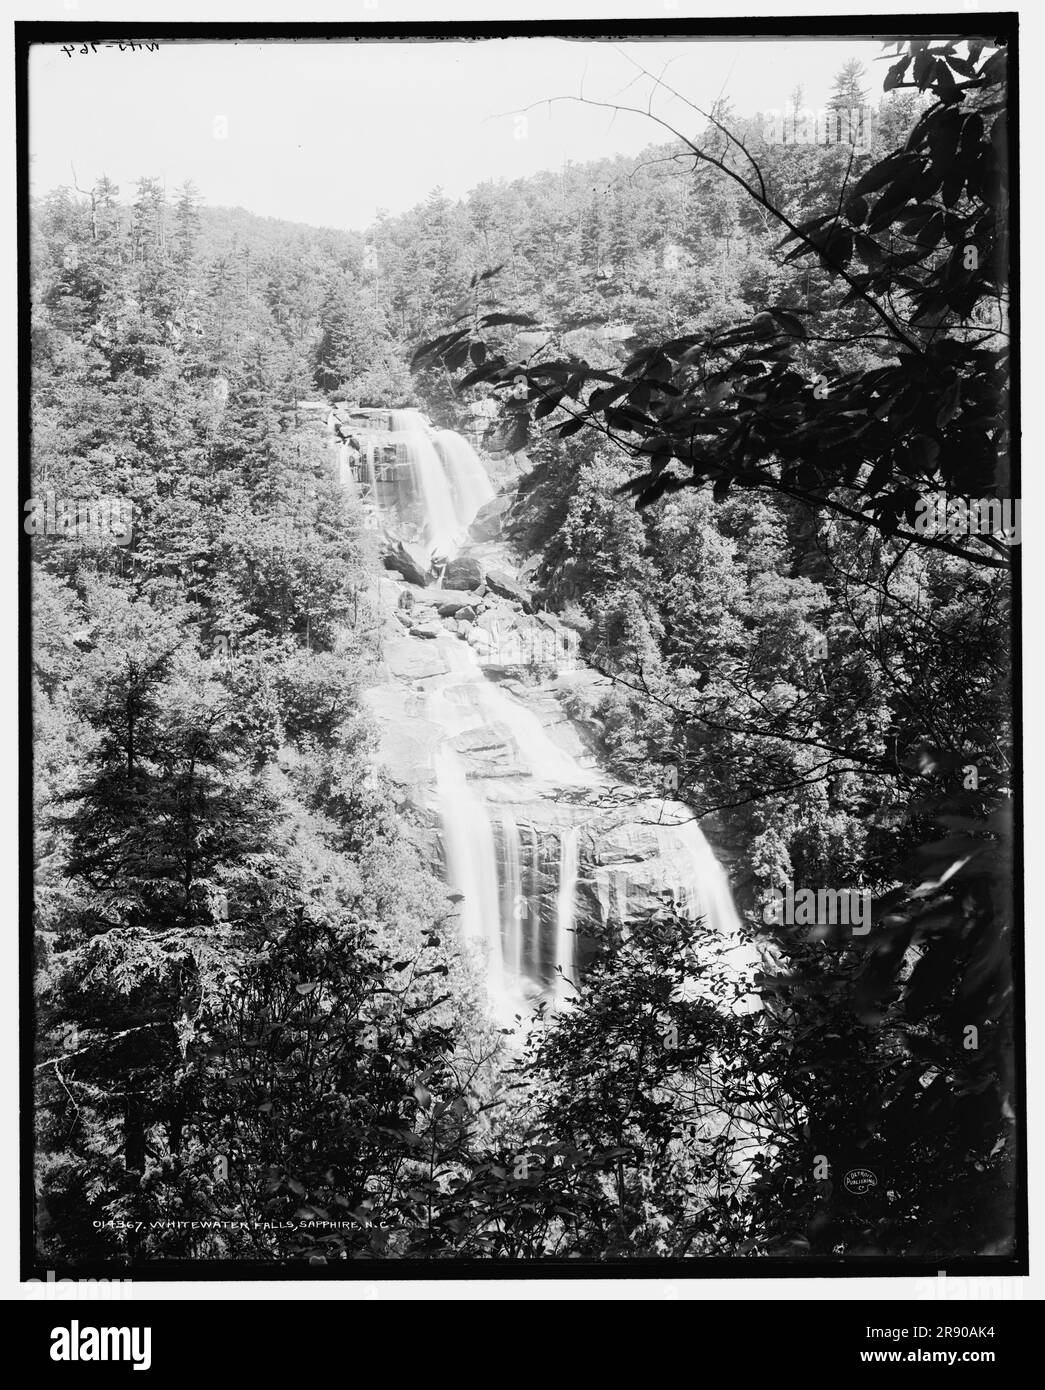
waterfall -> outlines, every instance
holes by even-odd
[[[571,826],[564,829],[561,834],[558,885],[556,907],[556,936],[555,965],[562,975],[557,975],[554,984],[556,1002],[561,1004],[574,993],[577,979],[577,958],[575,925],[579,859],[579,827]]]
[[[522,891],[520,847],[520,838],[515,818],[510,810],[505,809],[499,813],[502,879],[502,894],[501,917],[503,940],[503,956],[506,968],[515,979],[522,979],[524,972],[524,920],[527,916],[525,896]]]
[[[718,957],[750,974],[753,955],[742,937],[726,874],[688,808],[671,801],[638,798],[631,819],[608,796],[620,787],[600,772],[584,768],[573,755],[556,744],[536,714],[516,694],[488,680],[472,647],[449,635],[434,641],[447,673],[431,680],[423,714],[442,736],[436,756],[436,809],[443,829],[446,875],[451,890],[463,896],[460,910],[463,935],[484,944],[488,960],[488,988],[495,1014],[506,1024],[541,994],[559,1008],[573,995],[580,967],[577,929],[584,880],[591,904],[600,904],[604,919],[626,924],[629,911],[663,893],[683,917],[703,920]],[[585,826],[597,836],[600,825],[619,855],[582,869],[581,832]],[[531,818],[535,807],[548,831],[540,834]],[[578,823],[575,804],[593,806]],[[695,980],[692,992],[702,993],[705,983]]]
[[[461,435],[448,430],[435,433],[434,442],[442,462],[449,483],[457,524],[463,532],[471,523],[482,505],[493,497],[494,491],[487,474],[473,448]]]
[[[530,979],[537,980],[539,973],[540,947],[540,918],[537,887],[540,869],[540,840],[535,826],[531,824],[528,828],[529,876],[524,888],[526,899],[526,910],[524,918],[523,961],[522,974]]]
[[[349,466],[349,445],[343,442],[338,444],[336,449],[338,468],[338,475],[341,486],[354,490],[356,485]]]
[[[452,749],[443,746],[436,754],[436,783],[441,807],[447,878],[451,887],[463,897],[458,909],[464,939],[483,945],[487,952],[488,983],[491,995],[497,1000],[503,993],[505,977],[501,933],[500,897],[493,827],[485,805],[469,785],[461,762]]]
[[[425,699],[425,715],[444,735],[435,756],[436,806],[442,827],[447,883],[462,898],[459,910],[463,937],[483,944],[488,956],[488,988],[495,1011],[504,1023],[527,1006],[527,997],[543,991],[560,1001],[569,991],[557,968],[572,981],[576,978],[576,939],[574,927],[579,869],[578,831],[569,827],[561,834],[554,916],[546,933],[539,906],[540,880],[547,870],[541,856],[540,839],[533,825],[520,825],[512,805],[499,799],[507,793],[528,803],[556,796],[562,789],[591,789],[600,780],[554,743],[536,715],[515,698],[487,680],[471,647],[448,637],[437,642],[449,670]],[[486,736],[513,752],[507,777],[480,746],[470,754],[483,773],[469,778],[457,748],[477,731],[492,731]]]
[[[362,443],[362,451],[361,464],[364,481],[369,499],[375,507],[379,505],[379,500],[374,453],[373,439],[367,438]]]
[[[412,503],[419,501],[422,508],[424,542],[431,555],[448,555],[453,553],[462,532],[453,503],[449,481],[438,452],[426,433],[419,429],[392,429],[389,440],[395,445],[397,454],[405,458],[410,482],[409,493],[404,495],[402,487],[402,474],[398,475],[399,491],[397,500],[400,513],[407,511]],[[411,412],[394,412],[393,416],[406,415]]]
[[[709,927],[724,936],[732,936],[739,928],[740,924],[726,875],[706,838],[693,819],[671,827],[668,831],[672,844],[664,858],[673,858],[677,867],[670,885],[675,903],[681,914],[692,920],[699,916],[704,917]]]
[[[383,410],[346,408],[335,417],[342,439],[351,439],[355,446],[351,451],[347,443],[339,444],[339,471],[343,485],[357,484],[396,530],[414,530],[430,556],[451,556],[456,552],[479,508],[495,494],[485,469],[468,442],[451,430],[433,431],[425,417],[416,409]]]
[[[404,666],[383,693],[373,690],[375,715],[395,725],[401,748],[410,749],[406,781],[419,789],[420,807],[440,829],[444,875],[450,892],[459,898],[456,913],[462,938],[483,952],[491,1013],[508,1027],[516,1014],[525,1016],[539,996],[558,1009],[574,995],[581,965],[577,927],[587,919],[624,927],[670,902],[681,915],[705,920],[718,960],[736,949],[738,969],[751,966],[725,873],[687,807],[648,796],[587,765],[592,755],[559,703],[556,681],[542,693],[521,682],[491,680],[472,640],[504,627],[510,641],[519,609],[477,589],[479,619],[465,624],[447,618],[440,633],[434,604],[424,637],[392,624],[390,646],[405,646]],[[477,510],[494,494],[484,466],[470,445],[453,431],[433,431],[419,411],[335,408],[341,438],[338,457],[343,482],[359,485],[399,538],[425,547],[430,555],[455,555]],[[425,602],[425,588],[402,585],[413,606]],[[692,982],[695,993],[707,987],[697,971]],[[480,620],[489,609],[493,624],[484,629]]]

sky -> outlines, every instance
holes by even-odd
[[[252,212],[314,225],[363,230],[381,208],[396,214],[416,204],[436,185],[455,199],[487,179],[511,179],[606,155],[634,153],[670,137],[647,118],[548,98],[577,96],[645,105],[651,89],[628,56],[656,72],[702,109],[725,94],[740,115],[784,107],[799,84],[808,108],[825,105],[835,73],[850,56],[865,62],[872,101],[877,101],[885,68],[882,43],[874,39],[653,41],[644,43],[540,38],[428,42],[165,42],[155,52],[108,49],[67,55],[58,44],[33,45],[30,58],[30,177],[34,196],[75,180],[84,189],[105,172],[129,195],[140,175],[161,177],[170,191],[191,178],[208,205],[241,206]],[[701,129],[703,119],[661,92],[653,107],[689,134]]]

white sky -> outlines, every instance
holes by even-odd
[[[318,225],[363,229],[380,206],[397,213],[420,201],[437,183],[455,198],[489,177],[509,179],[607,154],[636,152],[667,135],[645,119],[563,103],[531,111],[521,139],[511,112],[551,96],[579,94],[610,99],[632,81],[637,71],[613,44],[596,40],[497,39],[466,42],[166,42],[156,53],[107,50],[68,57],[58,45],[33,46],[30,65],[30,145],[33,194],[72,182],[71,164],[82,188],[105,171],[127,195],[141,174],[163,177],[170,191],[190,177],[210,205],[242,206],[253,212]],[[823,106],[834,75],[848,57],[859,57],[868,68],[872,102],[878,101],[885,68],[880,41],[848,38],[825,40],[659,41],[621,45],[654,70],[671,60],[666,79],[705,109],[725,90],[740,114],[785,107],[796,84],[803,84],[807,106]],[[227,120],[227,139],[215,138],[215,121]],[[643,89],[634,86],[620,98],[634,101]],[[690,112],[688,129],[699,129],[700,119]]]

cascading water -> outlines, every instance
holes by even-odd
[[[449,484],[457,525],[463,530],[468,527],[478,511],[494,494],[489,478],[473,448],[460,434],[444,429],[435,434],[434,443],[443,465]]]
[[[622,787],[590,764],[574,737],[553,737],[518,687],[506,688],[489,679],[464,631],[398,638],[423,650],[426,676],[410,690],[386,691],[375,711],[380,722],[398,697],[410,731],[424,730],[432,782],[424,800],[440,826],[444,873],[451,892],[461,897],[456,907],[462,936],[484,953],[490,1007],[505,1024],[543,998],[556,1008],[567,1006],[583,968],[583,924],[593,917],[627,928],[632,916],[668,902],[691,919],[700,916],[725,949],[736,946],[738,968],[751,972],[751,953],[739,937],[739,923],[724,871],[688,808]],[[377,507],[390,529],[424,545],[430,556],[453,556],[476,512],[494,493],[484,468],[471,446],[453,431],[433,431],[417,410],[366,410],[341,417],[340,473]],[[498,623],[512,618],[508,609],[490,614]],[[415,603],[426,591],[411,588]]]
[[[519,829],[511,809],[503,809],[498,814],[500,835],[499,861],[503,868],[501,894],[501,922],[507,925],[503,947],[505,967],[514,979],[521,979],[524,972],[524,933],[523,920],[526,915],[526,900],[522,890],[520,843]]]
[[[419,500],[423,515],[423,541],[430,554],[445,556],[451,553],[459,541],[463,530],[454,505],[449,479],[438,452],[426,433],[420,430],[392,428],[389,439],[397,454],[405,459],[408,471],[410,499],[415,506]],[[400,480],[398,503],[400,512],[405,511],[402,483]]]
[[[563,830],[561,839],[558,888],[556,904],[556,967],[558,972],[555,983],[556,1000],[560,1004],[573,993],[576,984],[577,960],[575,925],[579,862],[579,827],[571,826]]]
[[[347,442],[341,446],[341,480],[357,482],[362,494],[395,529],[413,528],[429,556],[450,557],[461,543],[479,508],[493,496],[493,488],[479,458],[467,441],[451,430],[434,431],[417,409],[385,410],[363,409],[348,411],[339,419],[338,428]]]
[[[500,927],[501,909],[493,828],[485,806],[469,785],[460,761],[452,749],[444,747],[436,752],[436,772],[442,816],[447,875],[452,888],[461,895],[459,914],[462,932],[466,940],[480,944],[486,950],[488,987],[496,1002],[500,1002],[504,987],[504,965]]]

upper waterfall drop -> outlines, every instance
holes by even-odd
[[[448,430],[442,430],[435,433],[434,442],[449,481],[452,501],[458,526],[463,530],[469,526],[481,507],[494,496],[494,490],[486,471],[471,444],[461,434]]]
[[[343,484],[355,486],[363,498],[397,530],[411,533],[406,538],[420,543],[430,557],[451,558],[465,538],[478,510],[495,494],[483,464],[468,441],[452,430],[435,430],[422,412],[414,408],[390,409],[341,407],[335,407],[332,417],[333,427],[340,440],[340,474]]]

